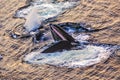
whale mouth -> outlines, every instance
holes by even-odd
[[[37,64],[42,65],[46,64],[51,65],[62,67],[67,67],[71,68],[82,67],[89,66],[98,63],[102,61],[104,61],[116,50],[117,46],[116,46],[105,44],[90,43],[86,40],[89,38],[88,35],[79,35],[75,38],[74,38],[70,35],[63,29],[59,26],[55,25],[50,25],[50,30],[52,34],[54,41],[54,42],[49,45],[42,47],[39,51],[28,53],[30,54],[25,55],[24,61],[31,64]]]

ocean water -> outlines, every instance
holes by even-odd
[[[78,2],[70,1],[63,2],[59,2],[55,0],[33,0],[35,1],[31,2],[29,7],[22,8],[16,11],[16,12],[15,16],[19,18],[24,18],[26,21],[24,25],[23,26],[25,27],[26,31],[30,32],[35,30],[39,28],[46,19],[53,18],[64,12],[69,9],[70,9],[78,4]]]
[[[84,48],[77,50],[66,50],[62,52],[46,53],[41,53],[41,51],[32,52],[26,55],[25,54],[24,61],[25,61],[32,64],[37,64],[42,65],[46,64],[58,66],[62,67],[65,66],[72,68],[81,67],[89,66],[100,62],[103,61],[104,61],[114,52],[116,48],[106,45],[101,45],[95,46],[97,45],[87,44],[89,45],[85,45]],[[61,14],[67,10],[72,8],[77,5],[78,2],[73,2],[74,0],[63,2],[58,2],[55,0],[34,0],[34,1],[30,3],[30,6],[23,8],[17,10],[15,16],[19,18],[24,18],[26,21],[24,25],[23,25],[28,33],[34,31],[40,27],[44,21],[50,18],[52,18],[56,17],[60,14]],[[89,35],[81,34],[77,35],[73,35],[76,40],[82,43],[82,42],[86,42],[89,37]],[[68,31],[69,33],[73,33],[76,31],[70,28]]]

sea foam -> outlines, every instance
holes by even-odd
[[[40,51],[36,52],[32,52],[25,56],[24,61],[29,62],[27,63],[38,64],[47,64],[57,66],[63,67],[64,66],[71,67],[69,68],[82,67],[89,66],[100,62],[106,60],[113,52],[115,48],[112,48],[108,46],[100,46],[88,45],[84,48],[79,50],[72,50],[60,52],[50,53],[40,53]]]
[[[37,29],[41,26],[42,22],[46,20],[46,19],[53,18],[57,16],[62,13],[68,9],[69,9],[75,6],[75,4],[76,6],[78,2],[72,2],[74,1],[70,2],[69,1],[65,2],[56,2],[53,0],[34,0],[34,1],[30,3],[30,6],[23,8],[20,9],[16,11],[16,15],[14,16],[21,18],[25,18],[26,20],[25,24],[24,25],[25,29],[29,32]]]

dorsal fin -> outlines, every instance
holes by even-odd
[[[66,32],[60,27],[56,25],[51,24],[50,27],[52,35],[54,40],[57,41],[65,40],[71,42],[75,42],[75,39]]]

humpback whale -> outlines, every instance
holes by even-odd
[[[78,40],[77,40],[72,36],[67,33],[64,29],[58,26],[51,24],[50,26],[50,30],[54,40],[52,43],[48,44],[45,46],[44,46],[37,51],[32,52],[26,55],[25,56],[24,61],[31,64],[40,64],[40,65],[44,64],[53,65],[61,67],[65,66],[68,67],[72,68],[81,67],[89,66],[100,62],[106,60],[113,52],[114,54],[114,52],[118,47],[117,45],[105,44],[96,43],[82,42]]]

